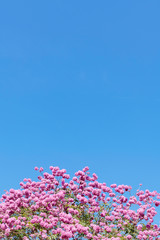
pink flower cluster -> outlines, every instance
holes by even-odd
[[[160,239],[160,227],[154,223],[154,216],[157,214],[156,209],[160,204],[160,194],[156,191],[151,192],[148,190],[137,190],[135,196],[131,194],[131,187],[126,185],[119,185],[113,184],[107,187],[106,183],[99,183],[97,180],[98,178],[96,174],[90,175],[88,166],[81,171],[76,172],[74,177],[70,180],[70,176],[66,174],[66,170],[50,166],[51,173],[43,173],[43,168],[34,168],[42,174],[38,176],[39,181],[35,182],[30,179],[25,179],[20,183],[21,189],[17,190],[11,189],[1,197],[0,208],[0,239],[20,239],[24,240],[35,239],[89,239],[100,240],[141,239]]]

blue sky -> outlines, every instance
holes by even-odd
[[[124,184],[132,185],[137,190],[139,183],[143,183],[144,188],[160,191],[159,173],[160,169],[160,38],[159,28],[160,18],[159,12],[160,6],[159,0],[155,1],[142,0],[138,1],[83,1],[63,1],[53,0],[43,1],[39,0],[31,1],[14,0],[16,1],[3,1],[0,5],[0,118],[0,194],[6,189],[19,188],[19,182],[28,177],[35,180],[37,173],[33,170],[35,166],[43,166],[47,172],[50,165],[66,168],[72,177],[74,172],[86,166],[90,167],[91,173],[97,173],[100,182]]]

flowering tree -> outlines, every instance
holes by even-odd
[[[107,187],[106,183],[98,183],[96,174],[90,175],[86,166],[82,171],[76,172],[74,177],[70,180],[70,176],[67,174],[65,169],[60,170],[58,167],[50,167],[51,174],[46,172],[42,174],[43,168],[38,169],[36,166],[35,170],[39,170],[42,176],[38,176],[39,181],[35,182],[30,179],[26,179],[20,183],[21,189],[17,190],[11,189],[2,196],[0,204],[0,239],[24,239],[22,240],[37,239],[57,240],[60,239],[76,239],[74,240],[87,239],[104,240],[111,239],[115,240],[126,239],[160,239],[160,228],[155,224],[153,224],[153,218],[157,213],[155,207],[160,206],[160,194],[155,191],[151,192],[148,190],[145,191],[137,190],[135,196],[131,196],[131,187],[126,185],[119,185],[113,184]]]

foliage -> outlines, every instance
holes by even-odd
[[[35,182],[30,179],[25,179],[20,183],[21,189],[17,190],[11,189],[2,196],[0,204],[0,239],[26,240],[37,239],[57,240],[62,239],[76,239],[74,240],[87,239],[104,240],[111,239],[115,240],[128,239],[160,239],[160,229],[153,221],[154,217],[157,213],[155,208],[160,205],[160,194],[155,191],[151,192],[148,190],[144,191],[138,189],[134,197],[131,195],[131,186],[113,184],[109,187],[104,183],[99,183],[97,180],[98,178],[96,174],[90,175],[88,166],[81,171],[76,172],[74,177],[70,180],[70,176],[67,174],[65,169],[60,170],[58,167],[50,167],[51,174],[46,172],[42,174],[43,168],[38,169],[36,166],[35,170],[39,170],[42,175],[38,177],[39,181]],[[130,197],[126,197],[128,191]]]

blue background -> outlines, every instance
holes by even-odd
[[[11,188],[19,188],[19,182],[26,177],[35,180],[38,174],[33,170],[35,166],[43,166],[47,172],[50,165],[66,168],[68,173],[73,176],[74,172],[86,166],[90,167],[91,173],[95,172],[99,177],[100,182],[132,185],[135,190],[139,187],[139,183],[143,183],[143,188],[160,191],[160,71],[160,17],[159,13],[160,7],[160,0],[150,1],[146,0],[136,1],[100,1],[88,0],[75,1],[71,0],[67,1],[52,0],[44,1],[39,0],[29,1],[18,0],[10,1],[5,0],[0,3],[0,187],[0,193]]]

